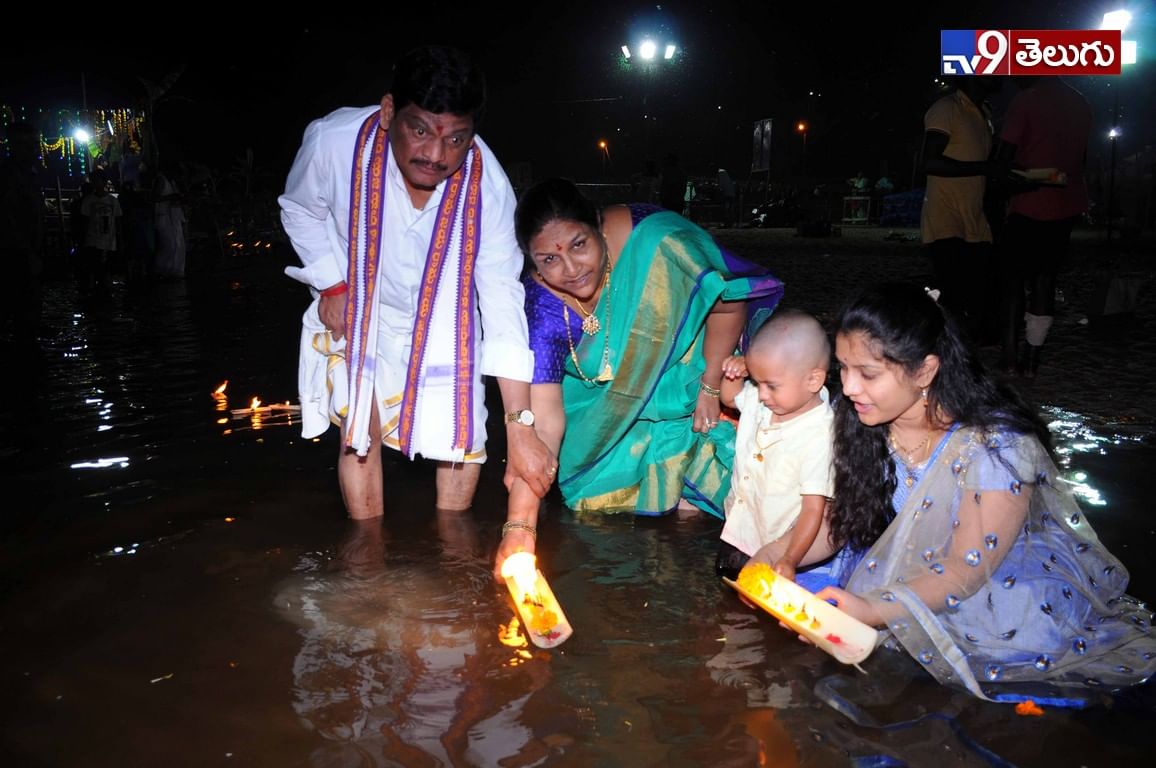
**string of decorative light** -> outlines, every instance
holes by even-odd
[[[142,138],[145,115],[132,108],[98,109],[83,113],[78,110],[37,108],[33,118],[27,106],[0,104],[0,124],[5,130],[16,122],[27,122],[46,127],[54,124],[56,128],[40,133],[41,164],[48,169],[50,159],[58,155],[64,166],[63,170],[70,176],[87,174],[91,159],[108,150],[113,143],[121,150],[133,153],[139,152],[144,144]],[[77,127],[83,127],[90,131],[89,143],[78,141],[73,134]],[[8,150],[5,139],[4,153]]]

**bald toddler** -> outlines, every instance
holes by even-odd
[[[725,502],[726,517],[716,566],[721,574],[733,577],[748,559],[769,563],[782,575],[794,580],[798,566],[808,564],[807,555],[824,525],[825,507],[833,492],[831,458],[833,415],[825,385],[831,353],[828,337],[814,316],[796,309],[777,312],[753,336],[746,355],[726,359],[720,400],[739,411],[731,489]]]

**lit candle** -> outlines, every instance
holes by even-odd
[[[551,648],[561,644],[572,634],[572,629],[546,580],[536,566],[536,557],[528,552],[518,552],[506,558],[502,565],[501,572],[521,619],[521,623],[530,639],[538,647]]]
[[[300,411],[300,406],[291,404],[287,401],[284,403],[273,403],[269,405],[263,405],[259,398],[255,397],[251,401],[250,408],[232,409],[230,412],[233,418],[241,418],[264,414],[269,414],[276,411],[294,413]]]
[[[792,629],[843,663],[856,664],[866,659],[874,649],[878,639],[878,631],[854,618],[790,580],[777,574],[768,564],[751,562],[740,571],[737,582],[723,579],[752,602],[777,618]]]
[[[221,411],[228,410],[228,397],[225,392],[228,384],[228,380],[225,380],[219,385],[217,389],[212,392],[212,396],[216,402],[216,410]]]

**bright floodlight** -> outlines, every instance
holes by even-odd
[[[622,45],[621,50],[624,56],[624,58],[629,59],[631,58],[631,53],[629,47],[626,45]]]
[[[76,140],[82,143],[88,143],[90,140],[90,135],[85,129],[81,128],[74,129],[73,135]]]
[[[654,41],[647,39],[641,43],[639,51],[640,56],[645,60],[650,60],[654,58],[658,47]]]
[[[1113,140],[1120,136],[1120,130],[1116,127],[1112,127],[1109,132],[1108,137]]]
[[[1117,10],[1107,13],[1105,13],[1101,24],[1101,29],[1125,31],[1129,24],[1132,18],[1131,13],[1126,10]]]
[[[665,48],[664,55],[664,59],[668,60],[672,59],[675,54],[676,50],[676,46],[673,44],[667,44]]]
[[[1121,40],[1121,65],[1132,65],[1137,63],[1137,40]]]

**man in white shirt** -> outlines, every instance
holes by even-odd
[[[529,395],[534,359],[528,345],[520,276],[523,260],[513,233],[514,191],[495,157],[473,130],[485,98],[484,76],[463,52],[443,47],[425,47],[409,52],[396,63],[393,84],[379,106],[340,109],[310,124],[281,196],[282,222],[304,266],[286,268],[287,274],[309,285],[317,298],[304,319],[321,333],[303,335],[302,371],[308,354],[325,351],[329,378],[322,387],[302,380],[302,411],[333,413],[343,429],[338,474],[347,510],[357,520],[384,513],[380,444],[437,461],[437,506],[443,509],[465,509],[471,504],[485,454],[486,418],[481,375],[497,376],[505,409],[508,451],[506,483],[525,482],[540,496],[547,493],[557,461],[534,431]]]
[[[116,252],[118,247],[117,232],[123,212],[117,197],[109,193],[107,173],[104,169],[97,169],[92,173],[93,193],[83,198],[80,210],[85,220],[85,235],[83,252],[82,289],[86,292],[91,289],[106,295],[110,289],[108,266],[110,255]]]

